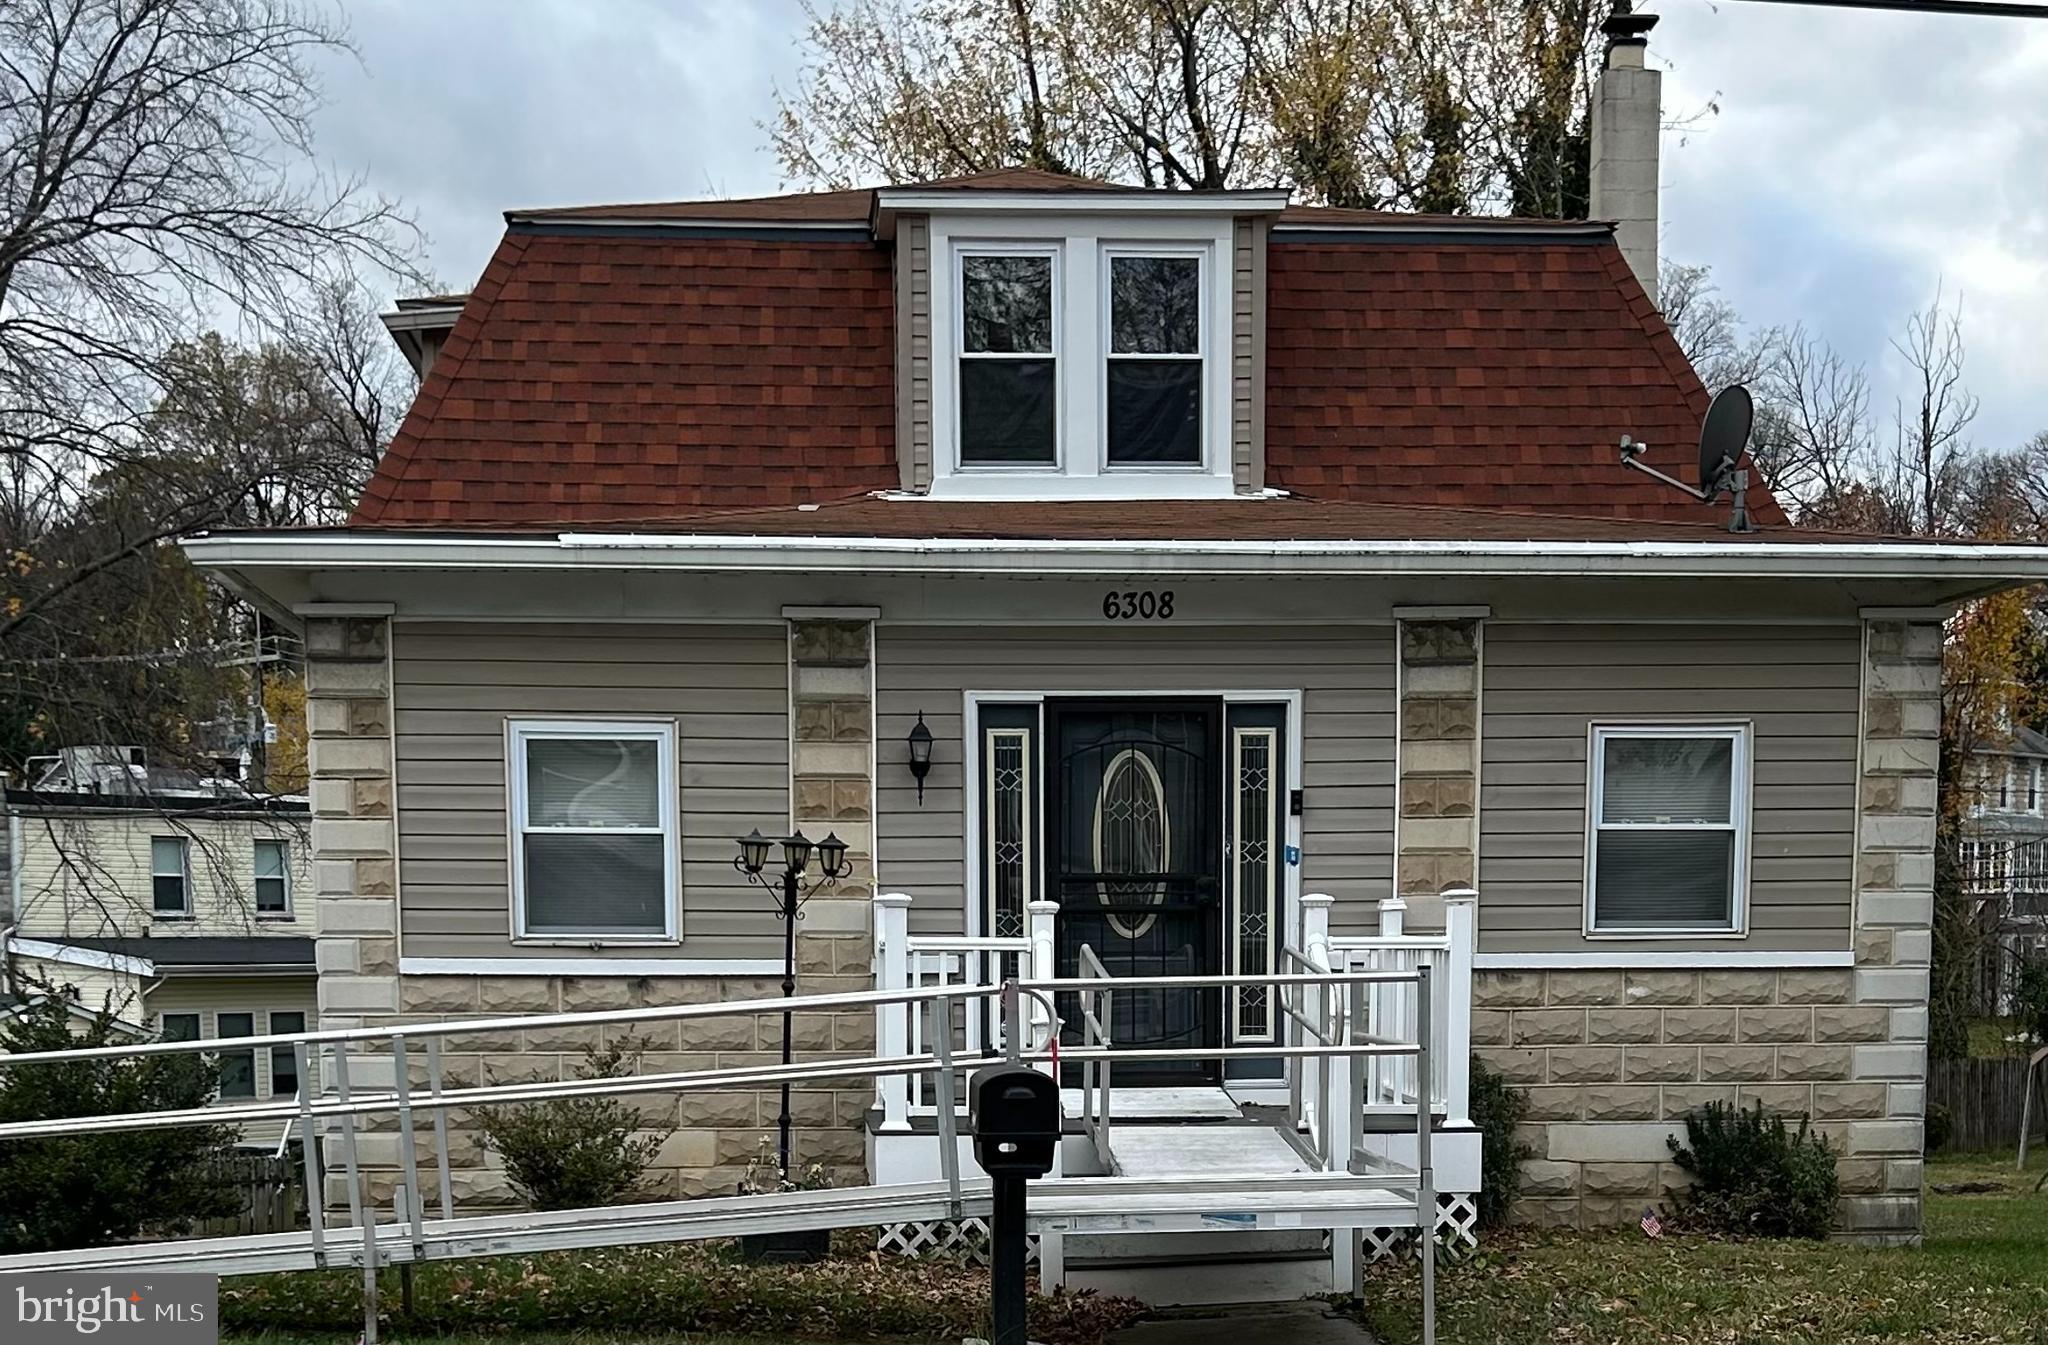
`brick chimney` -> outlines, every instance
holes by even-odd
[[[1654,303],[1658,297],[1658,210],[1661,115],[1661,72],[1645,67],[1648,35],[1658,16],[1634,13],[1631,0],[1614,0],[1612,12],[1602,27],[1607,39],[1603,69],[1593,89],[1591,119],[1590,217],[1616,222],[1619,247]]]

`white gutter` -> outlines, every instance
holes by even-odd
[[[71,966],[112,972],[146,978],[156,975],[154,964],[146,959],[50,941],[10,935],[7,940],[7,949],[19,956]]]
[[[1168,574],[1213,575],[1292,573],[1334,575],[1734,577],[1830,579],[1953,578],[2025,583],[2048,580],[2048,546],[1976,543],[1862,542],[1372,540],[1368,541],[1125,540],[742,536],[592,532],[543,537],[501,537],[283,533],[200,536],[182,544],[200,566],[231,569],[666,570],[710,572],[825,571],[876,573]]]

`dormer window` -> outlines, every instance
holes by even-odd
[[[960,463],[964,466],[1056,466],[1058,459],[1055,252],[970,252],[961,255],[962,336],[958,383]]]
[[[1089,496],[1136,499],[1232,494],[1230,333],[1233,226],[1229,214],[1190,214],[1191,198],[1178,198],[1168,213],[931,214],[931,328],[934,339],[930,420],[933,495],[1011,499]]]
[[[1109,342],[1106,377],[1106,456],[1110,466],[1199,466],[1202,459],[1202,418],[1203,344],[1201,340],[1202,260],[1200,254],[1158,255],[1109,252]]]

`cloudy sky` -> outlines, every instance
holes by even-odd
[[[1711,268],[1723,293],[1753,324],[1804,322],[1869,369],[1887,412],[1899,372],[1889,343],[1911,310],[1941,292],[1962,306],[1971,386],[1983,400],[1975,437],[2005,447],[2048,427],[2048,21],[1927,16],[1727,0],[1660,0],[1652,51],[1666,69],[1666,116],[1685,124],[1664,136],[1664,255]],[[801,15],[797,0],[347,0],[360,58],[330,62],[319,130],[323,155],[411,205],[431,240],[431,266],[451,287],[467,288],[489,255],[507,207],[770,193],[780,184],[759,123],[771,113],[773,85],[794,80]]]

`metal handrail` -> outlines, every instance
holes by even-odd
[[[1107,1057],[1099,1061],[1087,1058],[1088,1053],[1098,1049],[1109,1052],[1114,1045],[1107,1025],[1112,1021],[1111,988],[1105,987],[1079,992],[1083,1028],[1082,1057],[1082,1125],[1094,1151],[1098,1166],[1106,1173],[1117,1176],[1117,1167],[1110,1144],[1113,1063]],[[1091,945],[1083,943],[1077,950],[1076,965],[1088,980],[1102,982],[1113,978]]]
[[[1413,1056],[1426,1079],[1430,1059],[1427,962],[1412,972],[1283,972],[1205,977],[1110,977],[1092,950],[1084,949],[1084,977],[801,996],[631,1010],[608,1010],[191,1041],[141,1043],[0,1056],[0,1067],[291,1045],[301,1081],[312,1079],[315,1048],[327,1048],[333,1059],[332,1095],[316,1097],[305,1087],[292,1099],[247,1105],[0,1123],[0,1140],[295,1119],[301,1133],[312,1261],[329,1265],[322,1139],[337,1139],[347,1186],[351,1239],[360,1238],[365,1300],[365,1338],[375,1340],[376,1268],[408,1253],[415,1262],[431,1254],[415,1119],[423,1112],[432,1118],[441,1218],[453,1222],[445,1113],[454,1108],[823,1080],[934,1073],[941,1102],[936,1120],[945,1190],[953,1217],[961,1216],[965,1196],[958,1160],[959,1123],[952,1097],[958,1073],[1008,1061],[1042,1065],[1074,1060],[1099,1081],[1092,1134],[1110,1181],[1122,1180],[1108,1151],[1111,1062],[1255,1059],[1332,1060],[1320,1073],[1334,1078],[1337,1059],[1347,1060],[1355,1091],[1368,1057]],[[595,1026],[896,1005],[923,1005],[931,1018],[930,1053],[686,1071],[628,1077],[445,1088],[440,1050],[443,1037],[551,1026]],[[1304,1044],[1116,1049],[1105,1030],[1111,993],[1128,988],[1255,986],[1319,987],[1331,1000],[1361,1002],[1371,986],[1413,983],[1423,1004],[1415,1042],[1352,1041],[1346,1031]],[[377,1210],[366,1200],[357,1118],[395,1111],[399,1130],[398,1229],[379,1227]],[[948,1024],[955,1004],[992,997],[1003,1001],[1005,1051],[954,1055]],[[1360,1145],[1355,1126],[1327,1123],[1326,1148],[1346,1134],[1346,1163],[1323,1165],[1330,1179],[1373,1177],[1375,1185],[1399,1186]],[[1426,1095],[1418,1103],[1417,1223],[1428,1237],[1435,1210],[1428,1133],[1430,1114]],[[385,1041],[394,1084],[389,1091],[362,1089],[350,1074],[375,1057],[345,1050],[351,1044]],[[1055,994],[1082,996],[1084,1037],[1080,1047],[1060,1048]],[[409,1040],[422,1043],[427,1089],[413,1092]],[[1038,1040],[1022,1004],[1043,1006],[1045,1035]]]

